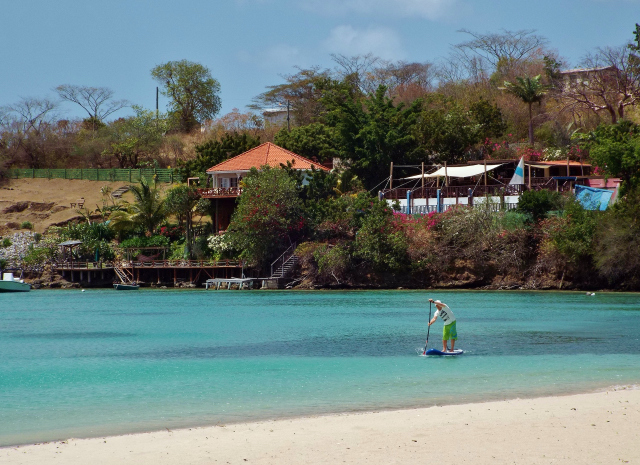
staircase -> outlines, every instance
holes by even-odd
[[[136,283],[133,281],[133,277],[132,273],[129,277],[128,270],[125,271],[119,264],[114,264],[114,270],[116,274],[120,280],[122,284],[130,285],[134,285]]]
[[[294,253],[296,248],[296,244],[292,244],[282,255],[271,264],[271,278],[284,278],[288,276],[297,264],[299,259]]]
[[[288,276],[298,263],[299,258],[295,255],[291,254],[289,258],[276,268],[272,273],[271,278],[283,278]]]
[[[111,195],[114,199],[118,199],[122,197],[123,194],[129,190],[129,187],[127,186],[122,186],[112,192]]]

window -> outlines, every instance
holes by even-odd
[[[220,178],[220,187],[225,188],[234,188],[238,187],[238,179],[237,177],[233,177],[229,178],[225,177],[226,178]]]

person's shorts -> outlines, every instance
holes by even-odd
[[[456,321],[455,321],[448,325],[445,325],[443,329],[443,340],[457,340],[457,336]]]

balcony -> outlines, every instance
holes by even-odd
[[[234,198],[240,196],[242,192],[242,187],[230,187],[226,188],[222,187],[215,187],[217,188],[198,189],[197,191],[201,198],[217,199],[222,198]]]

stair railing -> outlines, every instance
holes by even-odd
[[[283,267],[284,265],[290,258],[293,254],[296,248],[296,243],[292,243],[271,265],[271,277],[274,277],[274,266],[276,266],[280,261],[280,267]],[[286,257],[286,260],[285,257],[288,253],[290,255]],[[277,266],[275,269],[277,270]]]

